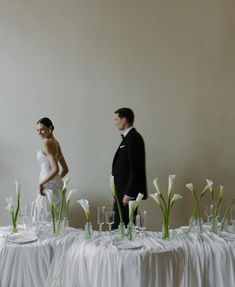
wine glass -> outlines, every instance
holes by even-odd
[[[207,225],[210,225],[210,220],[212,216],[212,205],[206,205],[204,209],[204,213],[207,219]]]
[[[230,210],[230,220],[232,224],[232,231],[235,232],[235,205],[233,205]]]
[[[100,207],[99,205],[97,208],[97,222],[99,226],[99,233],[101,234],[103,223],[104,225],[105,219],[105,206]]]
[[[109,235],[111,235],[111,227],[113,223],[114,225],[114,218],[115,212],[113,211],[108,211],[108,209],[105,213],[105,220],[107,225],[108,223]]]
[[[141,232],[141,236],[143,239],[144,233],[144,232],[147,228],[147,212],[146,210],[142,212],[139,211],[137,215],[136,216],[136,225],[137,229]]]
[[[30,210],[29,204],[27,201],[24,206],[24,208],[20,208],[19,213],[20,222],[23,226],[23,229],[26,230],[27,230],[29,226]]]

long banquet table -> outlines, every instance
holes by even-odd
[[[9,227],[2,228],[0,230],[0,287],[99,287],[171,287],[230,287],[235,286],[235,234],[224,232],[218,236],[208,231],[201,233],[188,233],[186,227],[177,228],[174,232],[174,236],[168,240],[162,239],[160,233],[152,232],[138,233],[133,241],[125,241],[121,242],[117,240],[117,233],[113,232],[111,236],[106,232],[94,232],[92,240],[84,239],[84,231],[71,228],[67,229],[64,234],[57,237],[51,236],[42,236],[36,241],[31,243],[19,244],[8,241]]]

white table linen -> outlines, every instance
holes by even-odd
[[[55,259],[52,264],[48,278],[47,287],[54,287],[50,278],[54,277],[58,278],[60,283],[65,287],[127,287],[191,287],[230,287],[235,286],[235,235],[225,239],[207,231],[202,234],[194,233],[185,233],[185,228],[175,230],[175,237],[169,240],[163,240],[155,232],[146,232],[143,241],[140,236],[137,239],[139,243],[140,239],[143,246],[138,249],[122,250],[113,244],[113,237],[111,240],[108,236],[85,241],[81,233],[66,251],[57,249],[55,253]],[[59,264],[55,263],[62,258],[64,259]]]
[[[224,232],[218,236],[208,231],[203,232],[203,234],[193,233],[187,233],[184,227],[174,231],[174,238],[167,240],[161,239],[160,233],[146,231],[144,236],[138,235],[134,241],[143,246],[138,246],[134,249],[121,249],[117,244],[117,235],[108,236],[108,232],[102,233],[102,237],[98,237],[98,232],[93,233],[95,238],[86,241],[83,230],[67,229],[65,234],[57,237],[49,236],[41,236],[38,241],[24,244],[11,243],[6,240],[6,234],[9,234],[9,228],[0,228],[0,287],[86,287],[186,287],[230,287],[235,286],[235,234]]]

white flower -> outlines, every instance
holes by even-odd
[[[67,204],[70,202],[71,196],[73,192],[77,192],[77,189],[74,189],[70,190],[66,196],[66,200]]]
[[[56,208],[55,207],[54,202],[53,191],[50,189],[46,189],[45,192],[49,202],[51,210],[52,209]]]
[[[136,199],[137,200],[133,200],[129,201],[129,218],[131,219],[133,216],[136,209],[137,209],[140,202],[142,200],[144,196],[143,194],[139,193]]]
[[[224,187],[221,185],[220,184],[220,188],[219,199],[221,200],[223,196],[224,191]]]
[[[139,193],[135,201],[136,201],[137,205],[138,205],[143,198],[145,196],[143,194]]]
[[[193,183],[188,183],[187,185],[186,183],[186,188],[187,188],[192,192],[194,193],[194,190]]]
[[[67,185],[70,179],[70,177],[66,177],[63,181],[63,186],[62,191],[65,191],[67,187]]]
[[[116,196],[116,191],[114,183],[114,178],[111,174],[110,177],[110,185],[112,192],[113,196],[116,197],[117,195]]]
[[[13,205],[13,200],[12,196],[7,198],[6,199],[8,205]]]
[[[81,200],[77,200],[77,201],[81,206],[84,210],[86,215],[87,220],[89,220],[90,213],[89,210],[89,204],[88,200],[84,199],[79,199]]]
[[[160,189],[158,183],[158,178],[154,178],[153,183],[153,184],[156,189],[158,194],[161,194]]]
[[[160,204],[160,197],[159,193],[155,193],[153,194],[149,194],[149,196],[153,198],[159,206]]]
[[[21,191],[21,183],[20,185],[16,179],[15,182],[16,190],[16,194],[18,197]]]
[[[184,198],[183,197],[183,196],[179,194],[174,194],[171,202],[172,202],[172,205],[176,200]]]
[[[209,187],[210,191],[212,191],[213,181],[212,181],[208,179],[206,179],[207,184],[206,189],[208,189]]]
[[[130,200],[128,204],[129,206],[129,218],[130,220],[133,216],[134,212],[136,208],[136,201],[134,200]]]
[[[176,176],[174,175],[169,175],[168,178],[168,197],[171,195],[174,182]]]
[[[12,197],[8,197],[10,198],[6,198],[7,204],[6,208],[12,215],[14,212],[14,206]]]

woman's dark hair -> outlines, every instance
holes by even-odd
[[[47,127],[52,129],[53,132],[54,128],[54,127],[52,122],[49,118],[45,117],[41,118],[37,123],[38,124],[42,124],[46,126]]]

